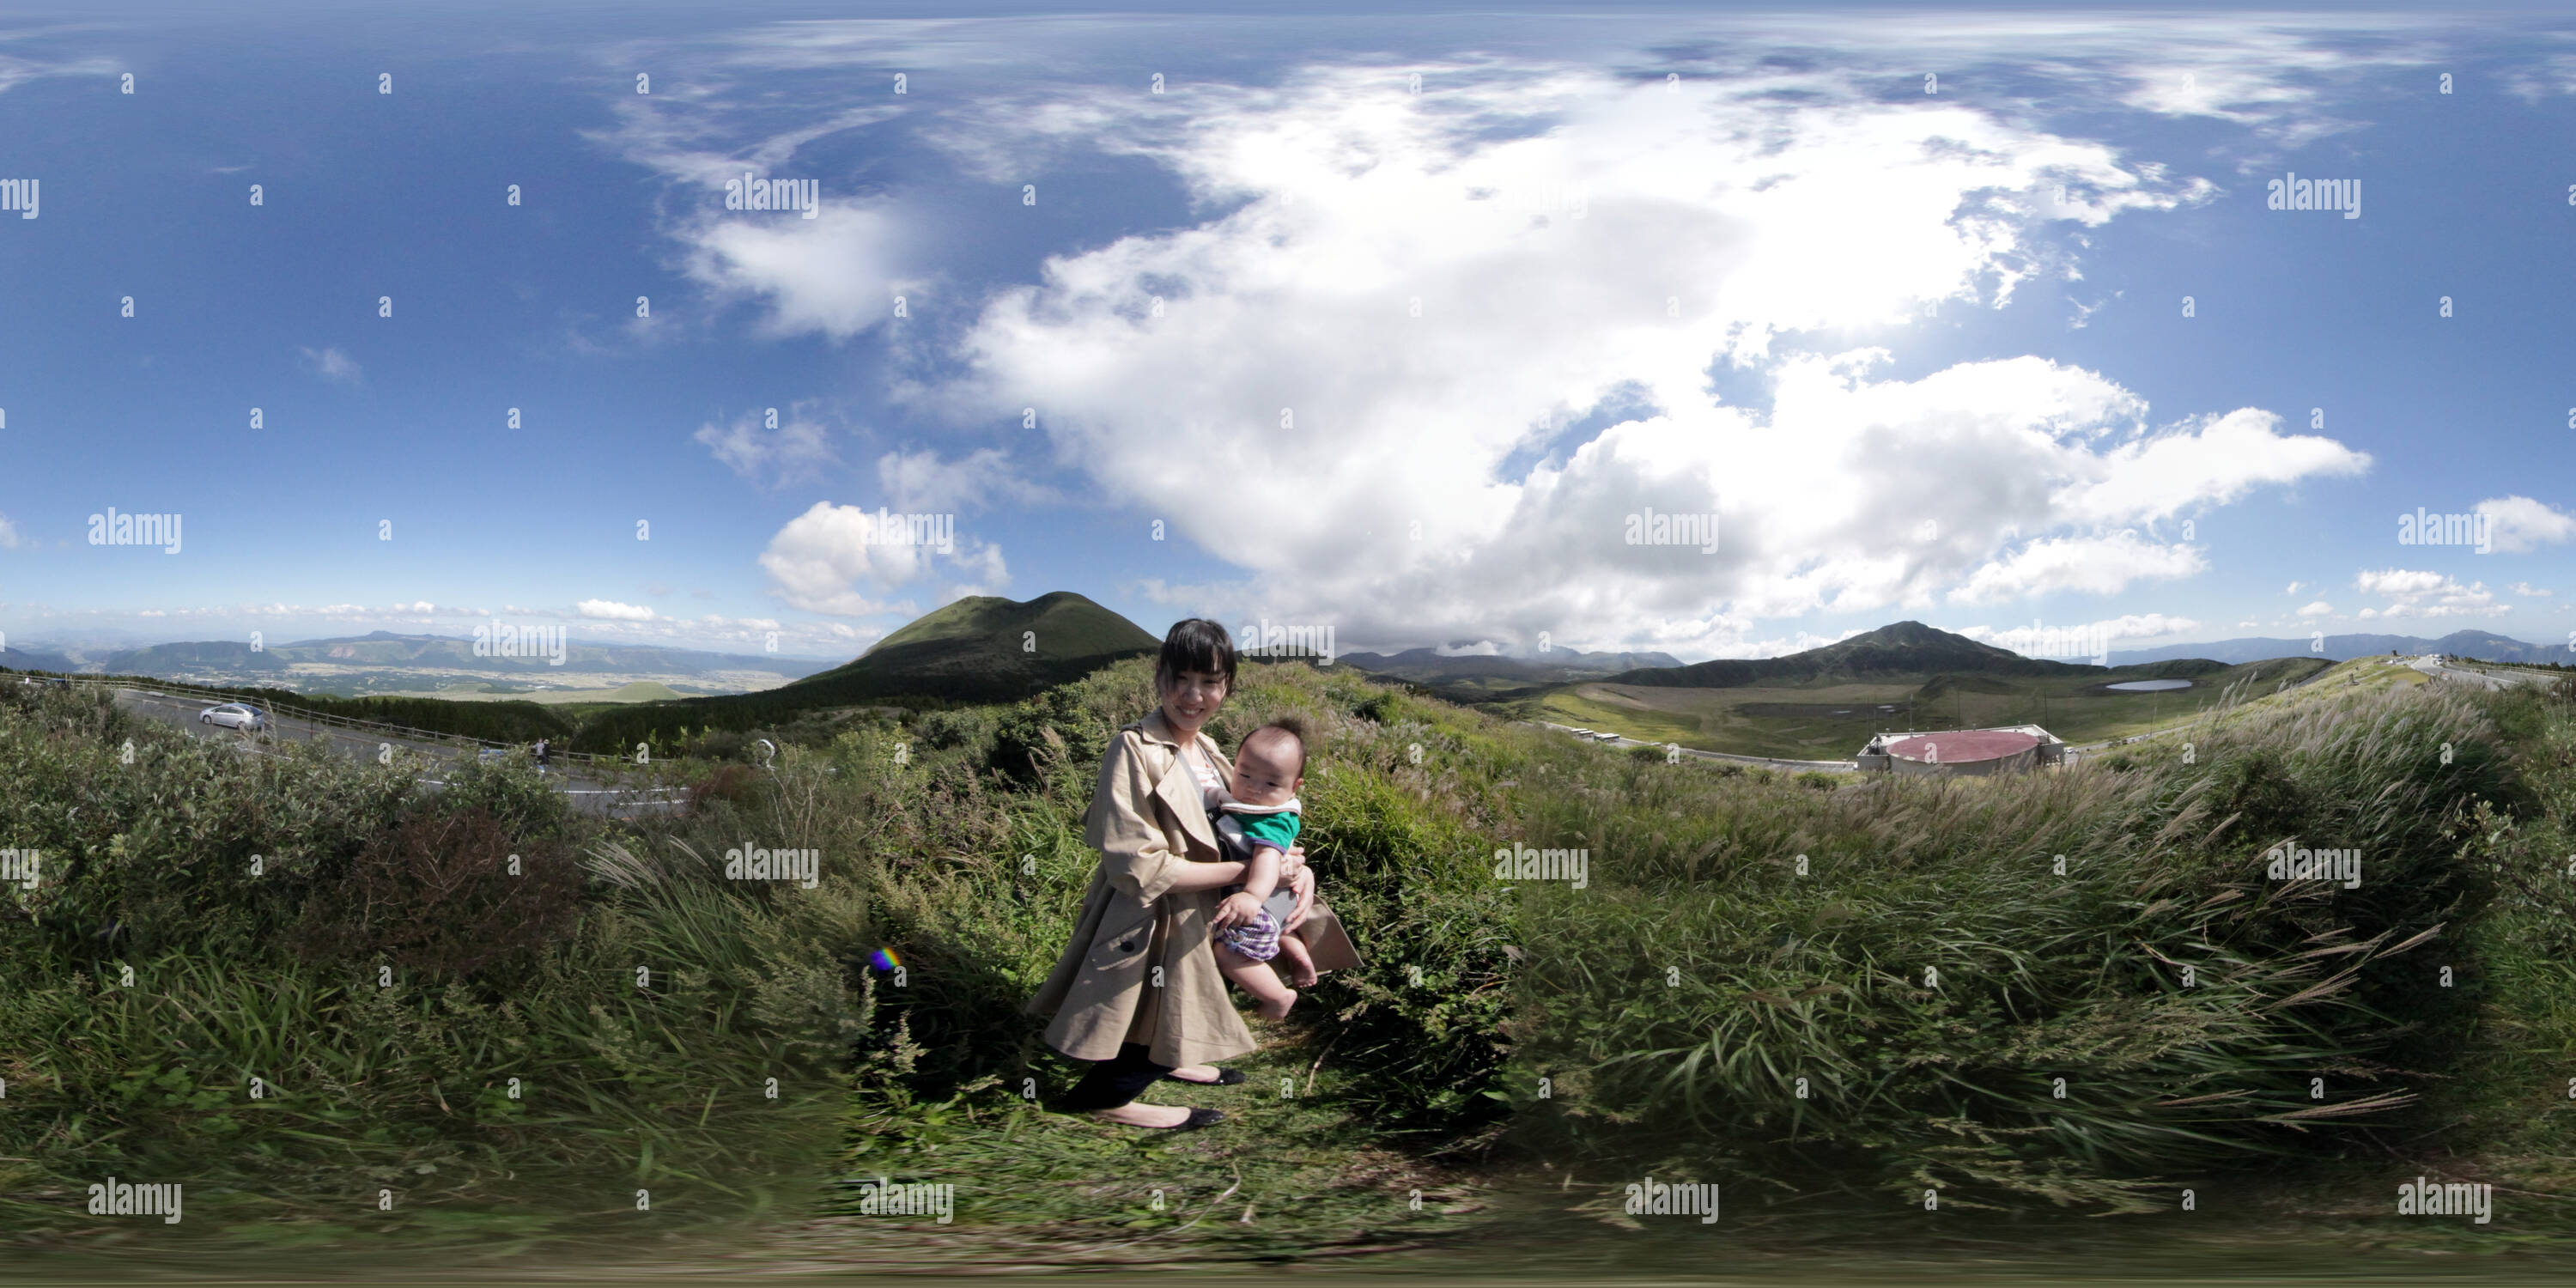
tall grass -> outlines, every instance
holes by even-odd
[[[2108,1211],[2170,1206],[2176,1176],[2264,1155],[2316,1150],[2413,1102],[2474,1017],[2482,983],[2459,931],[2492,897],[2486,866],[2463,855],[2479,806],[2529,806],[2477,701],[2446,688],[2360,695],[2212,722],[2138,766],[1990,780],[1874,779],[1820,795],[1623,759],[1567,763],[1529,801],[1534,844],[1589,847],[1593,889],[1533,891],[1534,940],[1512,1029],[1522,1039],[1513,1090],[1534,1147],[1720,1171],[1803,1192],[1821,1185],[1951,1192],[1951,1201],[2006,1205],[2038,1199]],[[2289,843],[2361,852],[2362,885],[2266,879],[2265,851]]]
[[[1223,746],[1288,711],[1312,728],[1304,844],[1366,962],[1313,988],[1255,1065],[1330,1094],[1372,1140],[1467,1159],[1508,1160],[1510,1147],[1637,1173],[1670,1164],[1772,1191],[1942,1189],[1948,1204],[2060,1202],[2108,1212],[2165,1204],[2178,1177],[2307,1154],[2420,1111],[2539,1114],[2543,1075],[2576,1049],[2557,860],[2576,790],[2568,710],[2421,688],[2235,711],[2125,762],[2015,779],[1834,783],[1607,753],[1331,670],[1252,664],[1211,731]],[[45,851],[45,881],[0,903],[0,1221],[16,1231],[90,1231],[71,1196],[103,1176],[191,1181],[191,1212],[236,1229],[367,1229],[463,1207],[498,1222],[631,1211],[634,1189],[705,1210],[819,1182],[838,1127],[851,1132],[845,1166],[913,1157],[963,1133],[1078,1130],[1026,1107],[1081,1072],[1045,1052],[1023,1007],[1065,944],[1095,862],[1080,827],[1107,740],[1153,706],[1149,661],[1130,660],[1015,705],[848,719],[761,766],[711,776],[678,814],[615,824],[573,816],[519,760],[454,768],[427,792],[416,765],[359,765],[310,747],[258,758],[142,723],[79,694],[0,695],[0,845]],[[566,916],[495,916],[511,888],[447,857],[403,865],[423,837],[578,863]],[[2285,842],[2362,852],[2360,887],[2267,879],[2263,852]],[[1589,850],[1587,888],[1496,879],[1490,855],[1514,844]],[[816,888],[727,879],[728,850],[819,850]],[[489,926],[543,929],[527,953],[452,952]],[[2445,1074],[2516,1078],[2521,1100],[2464,1100]],[[1108,1161],[1117,1151],[1068,1138],[1027,1145],[1027,1157]],[[2538,1153],[2564,1136],[2506,1134]]]

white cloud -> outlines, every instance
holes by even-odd
[[[2192,633],[2202,626],[2197,620],[2158,614],[2130,614],[2073,625],[2047,626],[2035,621],[2032,625],[1998,628],[1982,625],[1959,628],[1955,633],[2027,656],[2082,660],[2122,645]]]
[[[1111,142],[1165,163],[1212,214],[1204,222],[1048,260],[1041,285],[1004,293],[967,337],[976,414],[1039,406],[1059,459],[1079,464],[1112,503],[1147,505],[1199,545],[1255,574],[1225,608],[1340,621],[1347,637],[1590,638],[1729,652],[1757,617],[2013,597],[2054,589],[2103,590],[2200,571],[2198,551],[2134,533],[2266,487],[2365,469],[2369,458],[2251,408],[2150,430],[2143,401],[2101,375],[2030,358],[1963,364],[1905,382],[1866,378],[1884,353],[1780,354],[1788,334],[1901,328],[1931,300],[1997,302],[2053,260],[2049,229],[2193,201],[2199,191],[2124,165],[2111,149],[2036,132],[1944,99],[1921,106],[1766,97],[1770,82],[1625,85],[1574,73],[1500,74],[1417,99],[1380,71],[1318,70],[1273,90],[1212,93],[1180,131],[1116,123]],[[1622,521],[1647,507],[1725,515],[1724,549],[1706,557],[1624,545]],[[1704,372],[1713,355],[1768,368],[1775,387],[1768,413],[1709,403]],[[1572,442],[1557,428],[1608,403],[1653,409]],[[1928,518],[1939,535],[1912,543],[1901,534]]]
[[[337,347],[327,347],[319,351],[304,346],[300,352],[307,365],[324,379],[343,383],[356,384],[364,382],[361,366]]]
[[[2320,599],[2303,606],[2297,610],[2297,615],[2303,619],[2312,619],[2331,616],[2334,610],[2331,604]]]
[[[942,460],[935,450],[886,452],[878,461],[879,482],[893,507],[914,512],[974,510],[996,501],[1019,504],[1051,503],[1061,499],[1052,490],[1021,477],[1012,455],[995,448],[982,448],[952,460]]]
[[[2529,551],[2545,544],[2558,544],[2576,537],[2576,517],[2526,496],[2513,495],[2480,501],[2475,508],[2491,524],[2492,544],[2494,551],[2510,553]]]
[[[640,622],[653,620],[657,614],[650,607],[631,605],[603,599],[582,600],[576,607],[577,612],[582,618]]]
[[[829,431],[799,406],[789,408],[773,430],[767,424],[769,409],[737,416],[730,424],[705,423],[691,437],[709,449],[717,459],[746,480],[774,487],[816,476],[823,466],[840,464],[829,440]]]
[[[686,272],[720,297],[751,297],[766,305],[765,332],[780,336],[815,330],[837,341],[848,339],[891,318],[896,288],[893,264],[896,226],[888,212],[876,206],[825,200],[816,219],[770,214],[731,218],[708,218],[682,235],[689,245]]]
[[[2552,597],[2555,591],[2537,587],[2527,582],[2515,582],[2508,588],[2515,594],[2530,597]]]
[[[882,540],[876,514],[860,507],[819,502],[776,532],[758,561],[770,577],[773,590],[792,607],[837,616],[861,616],[884,612],[911,612],[911,604],[871,600],[865,591],[881,592],[930,576],[936,566],[943,565],[955,576],[949,598],[962,593],[987,593],[1008,585],[1008,571],[998,546],[949,534],[950,550],[933,545]]]
[[[2296,595],[2305,583],[2298,581],[2292,581],[2287,587],[2283,593],[2287,595]]]
[[[2365,594],[2386,597],[2390,602],[2384,607],[2365,609],[2358,615],[2361,619],[2393,618],[2494,617],[2508,613],[2510,607],[2494,603],[2494,595],[2481,581],[2462,586],[2457,580],[2435,571],[2391,569],[2361,571],[2354,585]]]
[[[0,515],[0,549],[17,549],[26,544],[16,525],[4,515]]]

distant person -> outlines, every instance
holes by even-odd
[[[549,741],[542,736],[535,744],[534,755],[541,777],[545,774],[550,763],[551,750]]]

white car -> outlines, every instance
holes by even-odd
[[[224,726],[247,731],[260,731],[267,727],[268,719],[259,709],[242,704],[232,703],[208,708],[200,713],[199,720],[203,724]]]

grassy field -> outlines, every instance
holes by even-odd
[[[1840,784],[1586,745],[1334,671],[1253,665],[1212,731],[1225,746],[1284,711],[1313,724],[1307,844],[1367,963],[1309,992],[1229,1087],[1164,1086],[1155,1099],[1225,1107],[1235,1120],[1207,1132],[1158,1136],[1040,1112],[1034,1103],[1073,1078],[1018,1011],[1065,941],[1093,862],[1079,825],[1106,738],[1151,705],[1146,662],[1128,661],[1023,703],[858,718],[760,768],[703,765],[687,812],[624,824],[570,816],[513,762],[481,767],[428,794],[405,766],[229,755],[70,694],[0,694],[0,838],[60,856],[46,883],[0,902],[0,1240],[98,1258],[143,1245],[145,1227],[87,1217],[76,1196],[105,1175],[189,1183],[188,1249],[295,1263],[492,1246],[610,1266],[625,1257],[858,1268],[1237,1264],[1293,1257],[1392,1268],[1705,1268],[1713,1237],[1744,1264],[1821,1267],[1863,1245],[1906,1256],[2067,1255],[2103,1274],[2186,1254],[2233,1268],[2292,1241],[2404,1253],[2562,1245],[2576,1197],[2576,902],[2576,706],[2532,692],[2474,696],[2361,663],[2205,718],[2202,734],[2133,745],[2065,774]],[[1660,1233],[1617,1210],[1621,1186],[1649,1176],[1724,1182],[1723,1232]],[[2495,1228],[2396,1220],[2384,1195],[2418,1173],[2501,1185]],[[2261,852],[2285,837],[2364,851],[2361,886],[2265,880]],[[859,1179],[955,1185],[952,1223],[859,1215]],[[727,879],[722,856],[745,844],[817,850],[817,886]],[[1520,846],[1582,849],[1583,884],[1496,874],[1494,853]],[[511,853],[550,875],[539,894],[493,875]]]
[[[2103,685],[2141,677],[2122,670],[2103,676],[2067,677],[1946,676],[1896,678],[1884,682],[1770,685],[1701,689],[1589,683],[1551,691],[1536,701],[1536,718],[1708,751],[1797,759],[1847,759],[1878,732],[2037,723],[2069,743],[2083,744],[2136,734],[2186,720],[2238,686],[2249,696],[2287,683],[2296,685],[2333,667],[2322,659],[2291,658],[2235,666],[2192,677],[2190,689],[2153,693],[2115,693]]]

